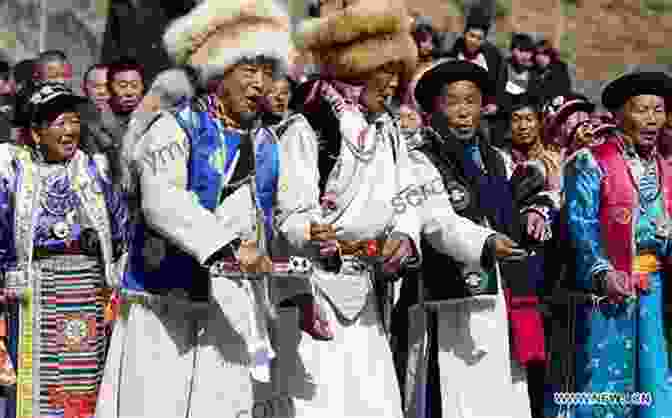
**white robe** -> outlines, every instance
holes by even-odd
[[[426,303],[425,308],[436,312],[438,324],[439,363],[442,416],[446,418],[529,418],[531,413],[525,373],[517,362],[511,359],[509,340],[509,327],[505,302],[499,279],[500,291],[497,296],[481,296],[465,300]],[[428,353],[427,318],[417,305],[410,308],[408,346],[409,355],[406,388],[406,418],[424,418]],[[431,225],[446,224],[437,220],[445,218],[447,211],[441,209],[451,202],[445,192],[434,196],[434,200],[426,202],[421,213],[423,232],[436,249],[466,264],[479,264],[482,247],[488,236],[495,231],[478,227],[482,231],[461,227],[469,233],[463,241],[472,243],[461,251],[440,248],[428,234],[432,231]],[[441,175],[425,155],[413,150],[410,157],[414,162],[414,174],[428,183]],[[436,273],[424,272],[424,280],[437,280]],[[472,222],[460,217],[461,225]],[[444,278],[451,281],[458,278]]]
[[[207,418],[214,416],[236,418],[252,411],[254,404],[252,372],[261,370],[253,367],[252,356],[263,352],[264,338],[256,332],[259,317],[250,283],[222,277],[212,279],[212,301],[200,304],[185,302],[183,298],[161,298],[153,302],[128,304],[115,326],[96,412],[98,418],[174,417]],[[172,115],[165,113],[138,143],[134,161],[147,163],[138,174],[142,197],[142,213],[147,223],[161,233],[162,238],[175,245],[202,263],[213,253],[237,237],[254,236],[254,212],[248,186],[243,186],[226,199],[213,213],[200,206],[192,193],[186,190],[189,143],[185,134]],[[302,215],[285,216],[278,228],[287,231],[303,230],[306,221]],[[158,165],[155,171],[151,166],[153,152],[168,147],[173,151],[171,157],[152,161]],[[286,156],[281,156],[280,167],[290,166]],[[287,199],[287,195],[279,192],[275,199]],[[229,170],[229,175],[234,170],[235,162]],[[287,202],[278,206],[291,207]]]

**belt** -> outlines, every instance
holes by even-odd
[[[342,256],[374,257],[379,256],[382,252],[382,246],[380,242],[376,240],[360,240],[356,241],[338,241],[339,253]]]
[[[644,253],[634,257],[633,262],[632,274],[635,281],[635,285],[640,291],[645,292],[649,290],[650,283],[649,282],[649,274],[662,270],[662,264],[655,253],[649,253]]]
[[[313,270],[313,264],[308,258],[300,257],[274,257],[272,260],[272,271],[268,273],[248,273],[242,272],[239,261],[236,259],[227,258],[214,263],[210,271],[212,277],[234,277],[252,279],[263,279],[266,275],[293,277],[311,277]]]
[[[633,264],[633,273],[652,273],[660,271],[662,268],[662,264],[659,259],[655,253],[645,253],[634,257]]]
[[[100,245],[97,239],[86,239],[82,240],[73,240],[66,243],[59,243],[55,245],[51,245],[40,247],[34,247],[33,254],[35,258],[44,258],[56,255],[84,255],[92,257],[98,257],[100,254]]]

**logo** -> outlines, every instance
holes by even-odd
[[[470,195],[466,188],[460,184],[456,182],[449,182],[445,188],[451,203],[455,211],[459,212],[465,209],[469,206],[471,200]]]

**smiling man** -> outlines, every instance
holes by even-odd
[[[570,406],[574,411],[571,415],[579,418],[595,417],[600,407],[616,417],[635,416],[639,418],[660,417],[672,414],[672,393],[668,346],[664,331],[670,326],[664,321],[666,300],[663,295],[663,284],[667,279],[665,271],[669,266],[670,242],[666,228],[672,208],[671,176],[657,149],[657,142],[666,121],[666,109],[664,99],[672,94],[672,79],[662,72],[639,72],[626,75],[610,83],[602,94],[602,104],[618,116],[620,132],[611,135],[600,145],[580,150],[567,169],[565,188],[570,240],[577,253],[576,275],[573,281],[576,288],[598,298],[576,306],[576,392],[616,392],[630,398],[633,393],[649,392],[654,400],[654,404],[640,407],[630,404],[588,405]]]

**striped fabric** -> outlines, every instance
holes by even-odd
[[[32,372],[35,379],[33,393],[39,395],[39,400],[32,405],[40,411],[33,410],[33,414],[41,417],[88,418],[94,414],[97,392],[103,372],[105,340],[104,318],[105,294],[103,290],[104,278],[102,269],[97,262],[82,256],[59,256],[37,261],[39,277],[35,287],[33,317],[39,321],[40,336],[33,335],[39,358],[34,363],[39,369],[39,373]]]

